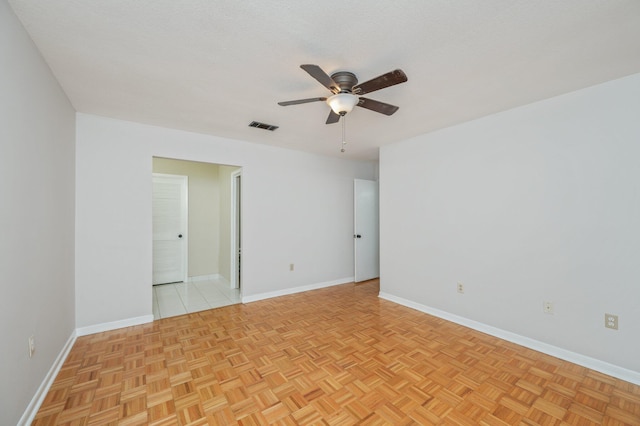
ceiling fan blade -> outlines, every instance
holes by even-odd
[[[365,94],[398,84],[406,82],[407,78],[406,74],[400,69],[395,70],[387,73],[353,87],[353,93],[359,95]]]
[[[326,124],[332,124],[337,123],[340,119],[341,116],[337,114],[332,110],[330,110],[330,112],[326,122]]]
[[[333,93],[338,93],[340,90],[339,86],[335,83],[333,79],[321,69],[318,65],[308,64],[304,64],[299,66]]]
[[[362,97],[360,97],[357,106],[367,109],[390,116],[396,112],[400,107],[378,101]]]
[[[313,102],[318,101],[325,101],[328,99],[325,97],[320,97],[318,98],[311,98],[295,100],[290,101],[278,102],[278,105],[285,106],[294,105]]]

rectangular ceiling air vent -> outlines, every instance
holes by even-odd
[[[252,121],[249,125],[249,127],[253,127],[267,130],[272,131],[276,130],[279,126],[272,125],[259,122],[256,121]]]

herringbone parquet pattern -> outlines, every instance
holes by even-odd
[[[640,387],[377,298],[377,281],[362,285],[349,284],[242,305],[237,305],[156,321],[152,323],[78,338],[35,419],[34,425],[71,424],[112,425],[269,425],[321,424],[326,425],[411,425],[640,425]]]

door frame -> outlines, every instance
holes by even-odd
[[[230,211],[230,288],[234,289],[239,287],[242,292],[242,271],[243,267],[242,256],[242,204],[242,167],[237,170],[232,172],[230,176],[231,194]],[[240,273],[240,280],[238,280],[238,268]],[[240,264],[238,267],[238,257],[240,257]],[[240,233],[240,239],[236,236]],[[240,206],[240,210],[238,213],[238,206]]]
[[[152,183],[156,178],[171,179],[169,180],[180,181],[182,193],[183,195],[181,203],[181,207],[182,225],[184,229],[183,236],[182,260],[183,264],[183,282],[188,282],[188,205],[188,191],[189,187],[188,182],[188,176],[163,173],[152,173]],[[152,285],[153,283],[153,257],[152,259]],[[152,212],[152,228],[153,226],[153,210]],[[152,254],[153,252],[153,238],[152,240]]]

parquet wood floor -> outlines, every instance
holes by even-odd
[[[640,387],[466,328],[378,298],[378,282],[361,285],[349,284],[241,305],[236,305],[165,319],[148,324],[78,338],[35,419],[34,425],[296,425],[300,424],[341,425],[530,425],[640,425]]]

